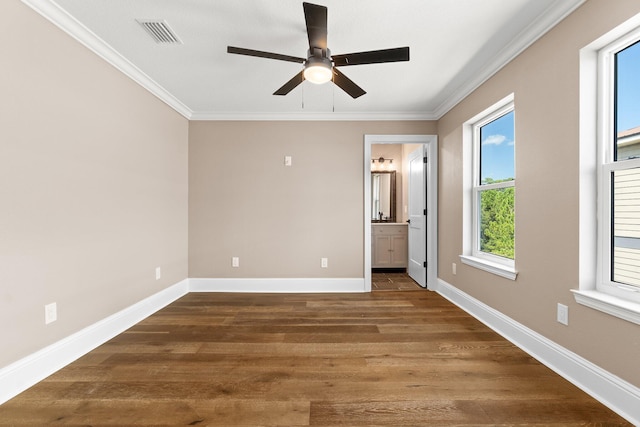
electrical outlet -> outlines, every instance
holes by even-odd
[[[232,267],[239,267],[239,257],[232,257]]]
[[[287,166],[292,166],[292,157],[290,156],[285,156],[284,161],[284,165]]]
[[[45,305],[45,324],[49,324],[57,320],[57,305],[56,302]]]
[[[321,268],[328,268],[328,258],[321,258]]]
[[[455,275],[457,274],[457,267],[456,263],[452,263],[452,274]]]
[[[557,306],[557,321],[562,324],[567,325],[568,325],[568,306],[558,303]]]
[[[161,278],[161,269],[160,267],[156,267],[155,272],[155,279],[158,280]]]

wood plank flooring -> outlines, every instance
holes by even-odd
[[[375,292],[370,294],[238,294],[190,293],[0,407],[0,425],[32,426],[49,425],[128,426],[132,425],[297,426],[508,426],[612,426],[630,424],[435,293],[424,290]]]
[[[372,273],[372,291],[411,290],[416,290],[423,289],[405,272],[400,272],[393,270],[375,269]]]

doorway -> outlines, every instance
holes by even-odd
[[[374,269],[372,272],[372,287],[371,292],[390,291],[411,291],[422,290],[424,289],[409,276],[408,273],[396,270],[380,270]]]
[[[409,257],[413,263],[406,266],[411,268],[412,277],[418,277],[416,281],[428,289],[436,289],[437,275],[437,135],[365,135],[364,152],[364,208],[365,216],[364,243],[365,267],[364,265],[365,292],[370,292],[372,288],[372,218],[371,214],[372,206],[372,146],[380,144],[412,144],[419,148],[423,155],[419,156],[420,165],[414,157],[414,171],[418,170],[422,174],[422,188],[416,192],[416,186],[414,181],[414,194],[406,198],[413,198],[413,204],[409,200],[403,201],[400,207],[397,222],[404,221],[411,219],[417,227],[413,227],[413,249],[410,245]],[[415,202],[419,195],[423,195],[423,200]],[[422,163],[424,157],[427,163]]]

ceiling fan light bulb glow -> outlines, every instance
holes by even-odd
[[[324,84],[332,79],[332,72],[331,68],[325,65],[321,64],[314,64],[306,67],[303,74],[305,79],[315,84]]]

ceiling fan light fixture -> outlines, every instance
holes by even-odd
[[[307,60],[303,74],[305,79],[315,84],[323,84],[331,80],[332,80],[332,65],[330,60],[326,58],[320,58],[312,57]]]
[[[306,80],[316,84],[322,84],[331,81],[354,99],[366,94],[364,90],[342,73],[338,67],[347,66],[405,61],[409,61],[409,47],[404,47],[351,53],[332,56],[327,46],[327,7],[309,3],[305,1],[303,7],[305,18],[306,30],[309,46],[306,58],[297,57],[270,52],[227,46],[228,53],[259,57],[303,64],[303,69],[272,94],[280,96],[286,95]]]

